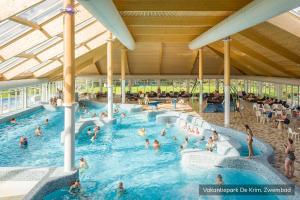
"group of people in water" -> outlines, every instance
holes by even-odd
[[[20,135],[19,142],[21,148],[26,148],[28,145],[28,138],[22,135],[21,137]],[[34,134],[36,136],[42,136],[42,131],[41,126],[39,126],[35,129]],[[10,123],[16,125],[17,123],[17,122],[16,118],[12,118],[10,121]],[[49,119],[47,119],[49,118],[45,119],[45,123],[43,124],[47,125],[49,123]]]

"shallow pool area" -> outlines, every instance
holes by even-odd
[[[220,167],[189,169],[185,169],[181,162],[181,147],[184,143],[186,136],[190,139],[185,149],[197,149],[204,151],[211,130],[203,129],[205,137],[196,137],[189,135],[176,124],[158,124],[153,116],[149,117],[149,112],[129,112],[121,109],[114,115],[117,123],[102,126],[97,138],[92,142],[86,130],[95,128],[92,126],[84,127],[76,136],[75,150],[76,154],[76,166],[79,167],[79,159],[83,158],[87,161],[89,168],[80,171],[79,175],[82,186],[80,194],[75,195],[68,193],[68,188],[64,188],[47,195],[44,199],[112,199],[119,198],[116,192],[117,185],[121,180],[124,184],[126,191],[119,199],[210,199],[206,197],[199,197],[198,184],[214,184],[218,173],[223,176],[225,184],[272,184],[268,177],[261,173],[237,167]],[[63,129],[63,121],[64,113],[62,108],[55,111],[40,109],[30,114],[18,117],[16,125],[12,125],[8,122],[0,125],[0,145],[4,147],[0,159],[0,167],[19,166],[44,167],[58,167],[63,165],[63,147],[60,142],[60,134]],[[87,111],[80,109],[76,112],[76,119],[78,120],[99,114],[105,110],[105,104],[87,104]],[[246,156],[246,140],[242,137],[234,139],[241,145],[238,150],[241,157]],[[280,196],[248,196],[242,195],[243,199],[278,199]],[[28,137],[29,143],[28,148],[19,148],[19,139],[21,135]],[[34,129],[41,125],[43,134],[39,137],[34,136]],[[161,146],[157,151],[152,146],[154,140],[158,140]],[[219,197],[223,199],[240,199],[239,195]],[[145,128],[145,136],[140,136],[138,133],[141,128]],[[254,146],[256,157],[263,153]],[[145,139],[150,140],[150,146],[145,146]],[[167,134],[163,137],[160,133],[164,128]],[[122,118],[120,113],[126,113],[126,117]],[[45,119],[49,119],[49,123],[45,125]],[[214,149],[213,154],[219,154]],[[279,199],[286,199],[282,195]]]

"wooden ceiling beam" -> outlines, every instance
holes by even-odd
[[[163,62],[163,57],[164,45],[162,41],[159,55],[159,74],[160,76],[162,72]]]
[[[102,73],[101,68],[101,63],[99,62],[95,62],[94,65],[97,70],[99,75],[103,74]]]
[[[247,67],[244,66],[244,64],[242,64],[236,61],[236,59],[231,58],[231,62],[233,67],[235,67],[235,68],[240,70],[243,74],[248,75],[257,75],[257,73]],[[224,53],[222,49],[214,47],[214,46],[209,45],[208,48],[210,49],[219,56],[223,59],[224,59]],[[223,64],[222,67],[223,69]]]
[[[171,17],[142,17],[128,16],[124,16],[123,19],[125,23],[129,26],[135,25],[142,26],[160,26],[164,25],[169,26],[169,25],[173,26],[173,25],[194,26],[202,26],[206,27],[209,26],[213,26],[224,19],[226,17],[220,16],[207,16],[209,17],[201,16],[197,16],[181,17],[177,16]]]
[[[188,2],[185,0],[149,0],[145,1],[137,0],[113,0],[116,6],[119,11],[158,11],[156,10],[163,11],[234,11],[238,10],[252,1],[253,0],[228,0],[224,1],[222,0],[188,0]]]
[[[295,77],[295,74],[288,71],[282,66],[279,65],[271,60],[265,56],[256,52],[256,51],[249,48],[238,41],[233,38],[235,37],[232,37],[231,45],[235,48],[236,48],[242,52],[253,58],[258,60],[263,63],[264,63],[269,66],[269,70],[272,71],[274,70],[282,74],[282,76],[286,76]]]
[[[240,66],[233,60],[231,60],[232,64],[232,67],[242,74],[243,75],[247,75],[247,74],[243,69],[242,67],[236,67],[236,65]],[[224,54],[216,50],[209,46],[207,47],[212,51],[224,61]],[[224,67],[225,66],[221,65],[222,71],[221,73],[223,73],[224,69]]]
[[[300,64],[300,56],[294,53],[288,49],[278,44],[267,37],[253,30],[249,29],[248,30],[240,32],[240,36],[241,35],[247,38],[265,48],[281,56],[298,64]]]

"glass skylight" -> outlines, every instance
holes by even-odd
[[[19,64],[25,60],[26,60],[26,58],[14,57],[11,58],[1,63],[0,64],[0,73],[2,73]]]
[[[39,44],[25,51],[25,54],[37,54],[42,51],[51,46],[57,43],[63,39],[61,38],[56,36]]]
[[[18,17],[24,18],[30,21],[40,24],[54,16],[61,12],[62,7],[63,9],[63,4],[62,0],[47,0],[43,2],[32,8],[30,8],[19,14]]]
[[[30,27],[26,26],[23,25],[13,21],[7,20],[6,20],[0,23],[0,45],[3,45],[9,42],[15,38],[19,36],[24,33],[30,29]]]

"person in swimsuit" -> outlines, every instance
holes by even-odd
[[[150,143],[148,138],[147,140],[146,138],[145,143],[145,148],[149,148]]]
[[[27,147],[28,143],[28,141],[26,137],[22,136],[21,136],[19,141],[20,145],[20,147],[25,148]]]
[[[284,144],[286,157],[285,162],[285,176],[289,178],[292,178],[294,175],[294,163],[296,158],[294,152],[295,152],[295,148],[293,144],[293,140],[289,138],[288,141],[287,145],[285,145]]]
[[[37,136],[41,136],[42,134],[41,128],[39,127],[38,126],[35,130],[35,135]]]
[[[79,193],[81,189],[81,185],[79,180],[77,180],[70,186],[69,191],[69,193],[74,194],[78,194]]]
[[[158,140],[154,140],[153,144],[153,148],[156,150],[158,150],[160,148],[160,144]]]
[[[247,138],[248,152],[249,152],[248,157],[249,159],[253,158],[254,153],[253,150],[253,135],[252,131],[248,125],[246,123],[245,127],[247,135],[248,135]]]
[[[117,196],[119,197],[123,195],[125,191],[125,190],[123,182],[119,182],[118,184],[117,191]]]
[[[216,178],[216,184],[219,185],[224,185],[224,182],[221,174],[218,174]]]

